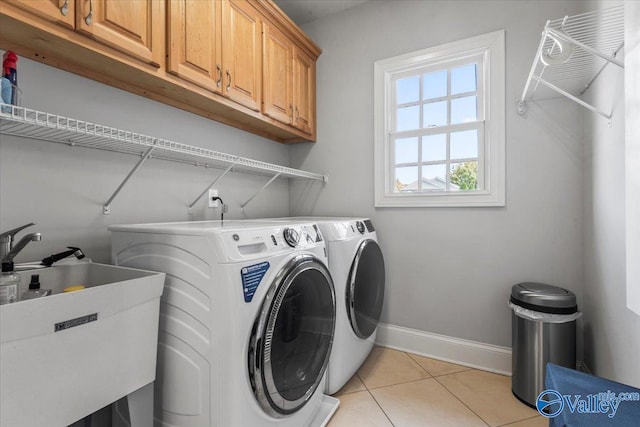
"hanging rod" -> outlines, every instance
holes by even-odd
[[[572,100],[607,119],[611,119],[611,113],[591,104],[580,98],[598,77],[606,66],[611,63],[624,69],[624,62],[616,58],[624,43],[624,4],[615,7],[547,21],[518,105],[518,111],[522,116],[526,111],[527,102],[532,101],[540,88],[548,89],[553,94],[559,94]]]
[[[238,156],[164,139],[110,127],[27,108],[0,103],[0,134],[3,134],[39,140],[133,155],[141,158],[103,206],[103,213],[108,214],[112,203],[125,185],[147,159],[157,159],[225,170],[189,207],[190,210],[204,193],[228,172],[255,173],[262,175],[273,176],[271,183],[276,177],[309,179],[324,182],[328,182],[328,176]]]

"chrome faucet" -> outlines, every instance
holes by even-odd
[[[0,260],[3,262],[12,262],[14,257],[31,241],[40,241],[42,237],[40,233],[31,233],[26,235],[19,241],[15,244],[13,243],[16,234],[26,228],[35,225],[33,222],[5,232],[0,234]]]

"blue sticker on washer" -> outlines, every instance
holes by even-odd
[[[241,273],[242,283],[245,303],[251,302],[257,288],[270,266],[269,262],[263,262],[255,265],[242,268]]]

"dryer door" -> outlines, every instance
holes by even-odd
[[[285,268],[281,270],[268,291],[253,329],[248,352],[249,374],[255,396],[266,413],[278,417],[293,413],[303,407],[312,396],[322,379],[327,365],[333,340],[335,325],[335,297],[333,285],[329,272],[322,262],[309,255],[300,255],[290,261]]]
[[[366,339],[376,330],[380,317],[384,298],[385,274],[384,259],[380,248],[376,241],[369,239],[362,242],[358,248],[349,273],[346,289],[346,297],[347,311],[352,329],[359,338]]]

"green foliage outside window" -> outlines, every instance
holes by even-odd
[[[450,177],[451,183],[452,183],[458,186],[460,190],[473,190],[477,189],[477,162],[466,162],[457,165],[451,173]]]

